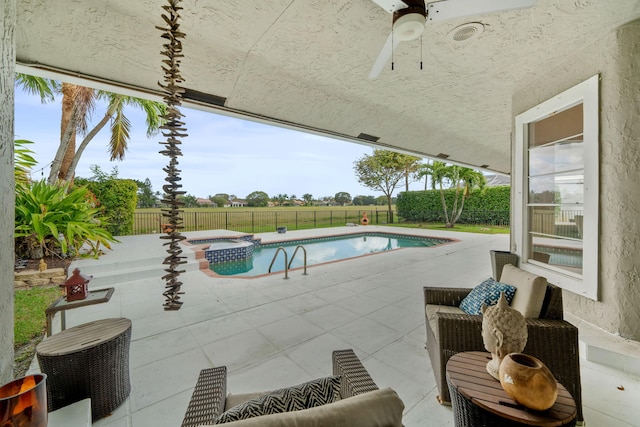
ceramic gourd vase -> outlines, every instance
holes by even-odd
[[[520,353],[511,353],[504,358],[500,366],[499,371],[500,382],[504,390],[518,403],[528,408],[541,411],[549,409],[555,403],[558,393],[557,386],[557,382],[550,370],[538,359],[532,356]]]

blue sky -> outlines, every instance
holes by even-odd
[[[181,147],[183,155],[179,160],[183,190],[200,198],[219,193],[234,194],[242,198],[254,191],[264,191],[271,197],[281,193],[300,197],[309,192],[316,198],[331,196],[343,190],[352,195],[383,195],[358,184],[353,168],[354,162],[373,151],[371,147],[195,110],[182,108],[189,136],[184,139]],[[107,144],[109,137],[108,125],[97,135],[84,152],[76,171],[76,176],[91,177],[90,165],[98,165],[104,172],[110,172],[116,165],[119,177],[142,180],[150,178],[154,191],[161,191],[165,175],[162,169],[169,160],[160,154],[162,136],[147,138],[143,113],[139,110],[130,107],[125,111],[132,124],[131,141],[124,160],[112,162],[108,161]],[[42,104],[37,96],[27,94],[17,87],[15,103],[15,139],[25,139],[35,142],[31,147],[39,164],[34,170],[33,178],[47,177],[49,172],[48,164],[53,160],[60,138],[61,95],[52,103]],[[105,108],[98,106],[92,118],[96,123],[103,115]],[[410,185],[411,190],[423,190],[423,182]]]

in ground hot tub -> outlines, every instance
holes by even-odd
[[[230,239],[228,240],[213,242],[208,248],[204,250],[205,258],[208,260],[209,264],[214,264],[233,261],[243,260],[248,258],[252,258],[254,245],[253,242],[245,240],[240,240]]]

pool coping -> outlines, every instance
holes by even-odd
[[[221,240],[244,239],[251,238],[254,240],[262,242],[261,238],[255,238],[255,234],[238,232],[238,235],[232,235],[205,237],[199,237],[185,240],[180,243],[186,246],[191,247],[199,264],[199,270],[210,277],[216,278],[239,279],[247,279],[249,280],[271,276],[285,273],[280,271],[251,276],[220,275],[209,268],[209,263],[205,256],[205,250],[212,242],[203,243],[199,241],[206,240]],[[442,237],[402,232],[395,232],[375,230],[363,230],[359,227],[352,232],[341,232],[334,234],[323,234],[316,237],[298,237],[287,239],[275,240],[271,240],[260,245],[270,245],[285,244],[301,240],[322,239],[327,239],[336,238],[361,234],[381,234],[394,235],[414,238],[448,240],[447,241],[431,247],[438,247],[455,243],[460,242],[460,239],[449,237]],[[359,255],[352,257],[324,262],[306,266],[307,269],[320,266],[362,258],[405,249],[423,249],[418,247],[401,247],[382,252]],[[303,270],[305,266],[288,269],[289,272],[294,271]],[[284,236],[284,233],[277,235]],[[196,241],[199,243],[192,243]]]

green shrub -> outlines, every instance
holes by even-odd
[[[465,202],[464,209],[458,223],[490,224],[508,224],[510,217],[510,186],[500,186],[486,188],[482,191],[477,189],[470,192],[470,196]],[[396,205],[399,216],[406,221],[415,222],[445,222],[441,199],[440,190],[428,190],[426,191],[412,191],[399,193]],[[444,190],[446,202],[449,206],[454,202],[455,189]]]
[[[107,228],[112,235],[117,236],[133,234],[133,226],[134,214],[137,203],[137,184],[132,180],[108,178],[104,180],[87,182],[87,187],[95,196],[98,201],[100,208],[108,223]]]
[[[44,180],[25,185],[16,185],[15,216],[15,226],[16,250],[19,255],[34,258],[42,257],[47,252],[51,253],[58,249],[64,254],[69,252],[78,253],[83,245],[89,245],[94,256],[98,256],[98,248],[100,243],[109,248],[109,243],[116,241],[105,227],[104,219],[100,215],[100,211],[93,205],[91,195],[86,187],[80,187],[69,191],[68,186],[49,185]]]

